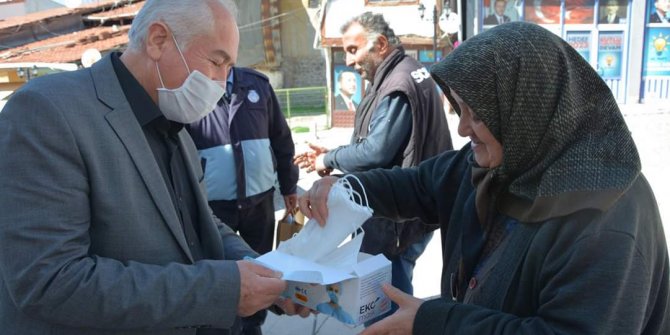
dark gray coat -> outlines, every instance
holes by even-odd
[[[355,175],[362,181],[375,214],[396,219],[417,216],[426,223],[439,223],[441,228],[443,257],[442,298],[426,302],[420,308],[414,322],[414,334],[670,334],[668,319],[670,305],[668,253],[658,209],[650,187],[642,174],[611,208],[603,212],[593,209],[585,209],[567,216],[526,224],[504,217],[515,226],[483,264],[462,301],[454,301],[451,294],[452,274],[456,273],[461,254],[462,219],[466,201],[476,192],[471,182],[470,147],[457,151],[449,152],[425,162],[413,169],[375,170]]]
[[[212,215],[204,195],[203,175],[195,146],[184,129],[179,134],[179,143],[196,197],[203,252],[207,259],[194,262],[172,201],[150,147],[117,79],[110,57],[106,57],[88,69],[42,77],[32,81],[14,94],[0,115],[0,271],[0,333],[13,335],[138,334],[196,334],[196,327],[230,328],[237,317],[240,277],[235,260],[255,254],[241,238]]]

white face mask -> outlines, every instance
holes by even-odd
[[[362,197],[351,186],[349,178],[359,181],[355,176],[347,175],[336,182],[332,187],[329,193],[327,202],[328,210],[328,215],[325,226],[321,227],[314,219],[310,219],[300,231],[294,237],[281,243],[276,250],[325,265],[340,267],[352,265],[357,263],[357,258],[363,238],[363,233],[358,233],[352,240],[341,246],[339,244],[359,229],[366,220],[372,216],[372,210],[368,206],[365,192]]]
[[[157,88],[158,94],[158,105],[165,117],[169,120],[185,124],[189,124],[201,119],[215,108],[218,101],[225,92],[226,81],[215,81],[210,79],[197,70],[191,72],[180,49],[173,34],[172,36],[178,51],[186,67],[190,74],[181,86],[175,89],[166,89],[156,61],[157,69],[162,88]]]

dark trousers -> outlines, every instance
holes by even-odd
[[[231,206],[219,206],[214,202],[209,202],[214,214],[223,222],[240,235],[251,248],[261,254],[267,253],[272,250],[275,224],[273,197],[271,192],[268,196],[264,197],[259,203],[252,207],[243,209],[238,209]]]

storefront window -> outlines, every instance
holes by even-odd
[[[479,15],[480,24],[478,31],[485,31],[502,23],[519,20],[539,24],[561,37],[573,47],[603,78],[618,100],[624,101],[627,76],[628,43],[631,6],[632,0],[482,0]],[[648,33],[645,37],[646,50],[643,66],[645,75],[658,76],[670,73],[670,50],[670,27],[670,0],[648,0],[647,23]],[[670,87],[670,78],[667,86]]]

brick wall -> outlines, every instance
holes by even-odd
[[[354,122],[355,112],[351,111],[333,111],[331,114],[332,120],[331,118],[331,123],[332,127],[354,127]]]
[[[326,72],[325,61],[321,55],[317,53],[313,56],[305,57],[284,57],[282,61],[281,68],[284,78],[284,88],[312,87],[313,86],[326,86]]]

